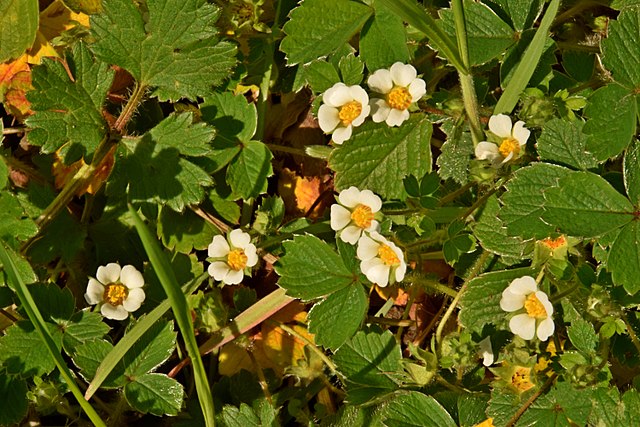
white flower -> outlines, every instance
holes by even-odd
[[[425,81],[417,77],[417,71],[412,65],[396,62],[388,69],[381,69],[376,71],[368,78],[367,83],[372,90],[384,96],[384,98],[372,98],[370,102],[373,121],[377,123],[384,121],[390,126],[399,126],[410,117],[408,109],[411,104],[416,102],[426,94],[426,85]]]
[[[84,296],[88,304],[92,305],[101,304],[100,310],[104,317],[116,320],[123,320],[127,318],[129,313],[137,310],[145,299],[145,294],[142,288],[144,285],[144,279],[142,275],[136,268],[131,265],[126,265],[123,267],[116,263],[110,263],[105,266],[98,267],[96,274],[96,278],[90,278],[88,282],[87,290]]]
[[[370,112],[369,99],[368,95],[364,89],[357,85],[347,86],[343,83],[337,83],[323,93],[323,105],[320,106],[318,113],[318,119],[320,128],[326,133],[332,133],[332,139],[335,144],[341,144],[352,136],[352,128],[361,125]]]
[[[335,231],[344,242],[355,245],[360,237],[363,231],[373,231],[377,230],[379,223],[374,218],[375,214],[381,209],[382,203],[381,199],[369,190],[365,190],[361,191],[357,188],[353,186],[339,193],[338,199],[339,204],[333,204],[331,207],[331,228]]]
[[[502,140],[499,144],[485,141],[479,142],[475,149],[475,156],[480,160],[489,160],[494,168],[498,168],[510,160],[518,158],[530,135],[530,131],[524,127],[524,121],[517,121],[512,127],[512,122],[509,116],[501,114],[491,116],[489,120],[489,130]]]
[[[229,233],[228,238],[218,235],[214,237],[212,242],[208,247],[208,256],[213,259],[208,268],[208,273],[216,280],[231,285],[240,283],[244,277],[245,271],[256,265],[258,260],[256,248],[250,241],[250,235],[239,229],[235,229]]]
[[[546,294],[538,289],[535,279],[529,276],[523,276],[523,277],[513,280],[509,286],[503,291],[500,306],[505,312],[515,312],[521,310],[525,312],[516,315],[510,320],[509,325],[512,332],[517,335],[526,340],[530,340],[536,335],[541,341],[545,341],[554,333],[555,327],[552,317],[553,311],[553,307]]]
[[[491,342],[490,337],[487,337],[478,343],[479,347],[479,353],[483,360],[483,365],[488,367],[492,365],[494,361],[494,355]]]
[[[357,253],[357,257],[362,261],[360,266],[362,273],[366,276],[368,280],[382,287],[402,281],[404,278],[407,268],[402,251],[393,243],[388,240],[377,232],[373,231],[372,233],[362,235],[358,242]]]

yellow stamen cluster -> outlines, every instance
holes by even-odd
[[[525,392],[535,386],[531,381],[530,373],[532,368],[521,367],[517,367],[511,379],[511,383],[515,388],[521,392]]]
[[[505,138],[502,142],[499,147],[499,151],[502,156],[506,158],[509,154],[513,153],[514,157],[518,156],[520,149],[520,144],[516,139],[512,138]]]
[[[374,214],[369,206],[361,204],[358,204],[352,212],[350,217],[355,224],[359,227],[364,229],[368,229],[371,225],[374,218]]]
[[[390,266],[397,266],[401,264],[400,260],[392,248],[385,244],[381,244],[378,249],[378,255],[384,264]]]
[[[544,319],[548,316],[546,310],[543,305],[537,297],[535,293],[531,293],[525,300],[524,307],[528,315],[531,317],[539,319]]]
[[[112,283],[105,286],[105,289],[103,295],[103,300],[108,303],[114,306],[122,305],[124,300],[128,297],[128,290],[126,286],[122,284],[118,283]]]
[[[242,249],[235,249],[230,251],[227,257],[227,263],[231,269],[236,271],[243,270],[247,264],[248,258]]]
[[[354,101],[350,101],[342,106],[339,111],[338,116],[340,120],[344,126],[348,126],[350,124],[361,114],[362,110],[362,106],[360,102]]]
[[[398,86],[393,88],[387,95],[387,102],[390,107],[394,109],[401,110],[405,110],[409,107],[412,102],[412,97],[407,88]]]
[[[564,235],[562,235],[555,239],[547,238],[542,240],[541,243],[543,244],[550,249],[553,250],[565,245],[567,241]]]

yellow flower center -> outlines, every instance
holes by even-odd
[[[359,227],[365,229],[369,228],[371,226],[374,216],[370,207],[362,204],[358,204],[351,214],[351,218],[354,223]]]
[[[543,305],[537,297],[535,293],[531,293],[526,299],[524,305],[526,311],[529,316],[535,318],[540,319],[544,319],[548,316],[546,310]]]
[[[242,249],[235,249],[230,251],[227,258],[227,263],[231,269],[237,271],[242,270],[246,267],[248,258]]]
[[[128,289],[125,285],[118,283],[112,283],[105,286],[105,289],[103,295],[103,300],[108,303],[114,306],[122,305],[123,301],[127,298],[128,294]]]
[[[390,266],[396,266],[400,265],[400,260],[396,254],[391,247],[385,244],[380,244],[378,251],[378,255],[384,264]]]
[[[564,235],[562,235],[555,239],[547,238],[542,240],[541,242],[546,246],[553,251],[553,250],[565,245],[567,241]]]
[[[511,153],[513,153],[514,157],[518,156],[520,149],[520,144],[516,139],[512,138],[505,138],[502,142],[499,147],[499,151],[503,157],[507,157]]]
[[[495,427],[493,423],[493,418],[489,418],[474,426],[475,427]]]
[[[521,392],[524,392],[532,388],[534,385],[531,381],[530,374],[531,368],[518,367],[515,371],[511,379],[511,382],[514,387]]]
[[[356,101],[352,101],[345,104],[341,107],[338,115],[340,120],[344,126],[348,126],[360,115],[362,111],[362,104]]]
[[[401,110],[405,110],[409,107],[412,102],[412,97],[407,88],[403,87],[395,86],[387,95],[387,102],[390,107],[394,109]]]

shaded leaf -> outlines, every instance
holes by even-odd
[[[168,415],[177,415],[181,408],[184,397],[184,391],[183,387],[180,383],[164,374],[153,373],[137,377],[135,381],[128,383],[124,388],[124,395],[128,403],[137,411],[143,413],[150,413],[157,416]]]

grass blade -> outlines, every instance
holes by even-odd
[[[84,411],[95,426],[105,426],[104,422],[89,402],[85,399],[65,361],[58,350],[41,314],[35,303],[29,290],[21,276],[14,261],[15,254],[10,255],[11,250],[6,247],[4,242],[0,241],[0,260],[8,277],[9,282],[13,284],[13,287],[29,319],[34,326],[44,344],[54,361],[62,377]]]
[[[517,104],[521,93],[526,87],[533,74],[542,55],[549,31],[559,8],[560,0],[551,0],[539,27],[530,44],[525,51],[507,87],[497,103],[493,114],[510,114]]]
[[[189,312],[186,298],[179,285],[169,262],[159,245],[155,236],[144,223],[133,207],[129,204],[129,211],[133,218],[134,225],[139,235],[154,270],[168,297],[177,323],[183,337],[187,352],[193,362],[194,378],[196,389],[206,426],[215,426],[215,414],[211,390],[195,337],[193,324]]]

